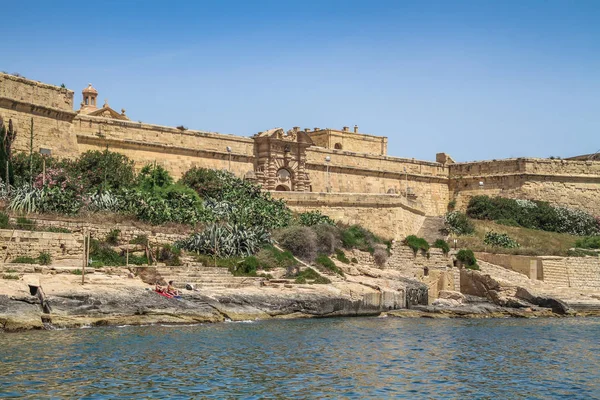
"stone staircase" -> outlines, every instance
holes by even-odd
[[[432,244],[438,239],[446,239],[447,235],[443,231],[445,226],[444,222],[444,218],[439,216],[430,216],[426,217],[421,227],[416,236],[426,239],[428,243]]]
[[[555,287],[564,287],[566,288],[571,286],[569,281],[567,268],[562,260],[543,260],[543,281],[546,283]]]
[[[205,266],[203,264],[196,263],[190,264],[183,267],[169,267],[165,266],[157,267],[157,272],[167,281],[173,280],[175,287],[183,289],[187,284],[191,284],[195,288],[200,290],[204,288],[219,289],[226,289],[239,288],[247,286],[260,286],[260,282],[265,278],[257,277],[237,277],[230,273],[226,268]]]

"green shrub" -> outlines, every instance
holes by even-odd
[[[445,224],[448,230],[453,233],[459,235],[468,235],[474,233],[475,229],[473,224],[464,213],[457,211],[450,211],[445,216]]]
[[[600,249],[600,236],[594,236],[590,237],[586,237],[577,240],[575,245],[580,248],[595,249]]]
[[[148,236],[146,235],[137,235],[137,236],[130,240],[129,243],[130,244],[142,245],[146,246],[148,243]]]
[[[368,230],[357,225],[346,227],[342,227],[341,238],[343,247],[347,249],[357,249],[363,251],[367,251],[373,254],[376,244],[386,244],[388,251],[391,246],[391,241],[385,241]]]
[[[70,272],[74,275],[80,275],[78,276],[82,275],[82,270],[80,269],[75,269]]]
[[[5,213],[4,212],[0,212],[0,229],[8,229],[10,226],[9,216]]]
[[[350,261],[345,254],[342,249],[335,249],[336,257],[338,260],[346,264],[349,264],[350,262]]]
[[[476,196],[471,199],[467,208],[467,214],[472,218],[499,221],[511,221],[510,224],[517,224],[522,227],[583,236],[587,235],[591,236],[600,234],[600,224],[595,217],[583,211],[552,205],[546,202],[517,199],[510,199],[498,197],[492,198],[485,196]]]
[[[449,202],[447,207],[449,211],[453,211],[455,209],[456,205],[456,200],[454,199]]]
[[[66,167],[70,174],[81,183],[84,192],[89,193],[96,193],[102,191],[133,187],[135,180],[134,162],[124,155],[120,153],[108,151],[95,151],[88,151],[82,154],[75,160]]]
[[[163,244],[160,248],[158,252],[157,259],[160,262],[164,262],[168,266],[181,266],[182,264],[180,258],[181,250],[175,246],[168,244]]]
[[[231,268],[230,267],[230,271],[233,275],[238,276],[256,276],[256,272],[259,267],[259,263],[258,259],[254,256],[248,256],[239,263]]]
[[[317,209],[316,211],[312,211],[301,213],[298,216],[299,223],[304,226],[312,226],[322,224],[335,225],[335,222],[329,217],[320,213]]]
[[[509,218],[510,219],[502,218],[504,219],[499,219],[495,221],[497,224],[507,226],[512,226],[516,227],[520,226],[519,223],[514,220],[515,219]]]
[[[225,268],[230,270],[236,267],[238,263],[244,259],[240,257],[216,257],[208,255],[202,254],[198,254],[194,257],[197,262],[199,262],[206,266],[210,267],[215,266],[221,268]]]
[[[224,183],[221,178],[222,176],[217,170],[194,167],[193,168],[185,172],[179,181],[180,183],[189,187],[197,192],[202,197],[211,197],[215,198],[220,196],[224,186]]]
[[[19,276],[17,275],[5,274],[4,273],[2,278],[6,280],[18,280],[19,278]]]
[[[123,265],[128,261],[128,263],[132,265],[149,265],[150,263],[146,255],[138,256],[133,254],[129,254],[129,258],[126,261],[121,254],[121,259],[124,259]],[[101,266],[104,266],[104,263],[102,261],[98,261],[98,264],[101,264]],[[167,265],[171,265],[172,264],[167,263]],[[173,266],[179,266],[177,265],[172,265]],[[92,262],[95,263],[96,261]]]
[[[351,260],[351,263],[355,264],[359,263],[358,262],[357,258],[353,257]]]
[[[498,233],[493,231],[490,231],[485,234],[484,241],[485,244],[497,247],[510,248],[516,248],[521,247],[516,241],[506,234],[502,233]]]
[[[435,248],[439,248],[444,252],[442,253],[446,255],[448,254],[450,250],[450,246],[449,245],[445,240],[441,239],[438,239],[434,242],[433,247]]]
[[[424,254],[428,251],[430,247],[428,242],[424,239],[416,236],[417,235],[409,235],[403,240],[404,244],[409,246],[413,251],[415,256],[420,249]]]
[[[276,268],[287,268],[298,264],[298,262],[290,251],[282,251],[278,249],[273,246],[265,246],[255,255],[258,261],[261,269],[270,270]]]
[[[109,244],[114,246],[118,245],[119,238],[121,231],[118,229],[112,229],[107,235],[105,239],[105,242]]]
[[[317,236],[313,230],[308,227],[300,226],[291,226],[278,232],[276,238],[282,248],[290,251],[293,255],[309,262],[315,259],[317,252]]]
[[[477,261],[474,254],[472,250],[466,249],[460,249],[456,255],[457,260],[461,262],[466,268],[475,270],[479,270],[479,265],[478,267]]]
[[[52,262],[52,258],[50,254],[45,252],[43,252],[39,254],[38,259],[38,263],[41,265],[50,265]]]
[[[36,222],[32,220],[28,219],[24,217],[18,217],[15,225],[16,229],[33,231],[36,230]]]
[[[143,167],[140,171],[137,178],[138,182],[138,187],[142,190],[146,192],[151,192],[158,188],[165,188],[173,184],[174,182],[168,171],[160,165],[152,164],[148,164]]]
[[[90,258],[94,261],[101,262],[105,266],[124,266],[126,262],[124,257],[114,250],[107,244],[94,239],[90,240]],[[130,263],[132,258],[130,257]]]
[[[320,255],[316,258],[315,262],[316,264],[321,266],[341,276],[345,276],[344,275],[343,271],[338,268],[335,264],[328,256],[324,255]]]
[[[313,281],[309,283],[316,284],[328,284],[332,282],[329,279],[320,275],[316,271],[311,268],[306,268],[305,270],[298,272],[297,277],[296,275],[295,283],[300,284],[305,284],[309,280]]]
[[[38,264],[38,260],[34,258],[30,257],[22,256],[18,256],[20,257],[17,257],[11,261],[12,263],[27,264]]]

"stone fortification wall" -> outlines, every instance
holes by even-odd
[[[54,155],[62,157],[71,157],[78,154],[75,138],[71,134],[71,122],[76,114],[73,110],[73,92],[67,89],[1,73],[0,74],[0,117],[4,118],[5,125],[12,118],[14,127],[17,131],[17,136],[12,148],[16,151],[29,151],[30,141],[31,122],[33,118],[34,136],[34,151],[38,152],[40,147],[50,148]]]
[[[74,121],[74,130],[81,153],[90,150],[103,150],[108,146],[110,150],[123,153],[136,162],[136,166],[140,168],[145,164],[156,162],[170,171],[175,179],[179,178],[183,173],[194,166],[218,169],[229,169],[229,161],[231,156],[231,171],[238,176],[242,177],[249,171],[254,171],[254,143],[252,139],[244,137],[207,132],[180,129],[129,121],[113,120],[97,117],[80,115]],[[227,152],[227,147],[231,148],[231,153]]]
[[[414,206],[421,208],[429,215],[442,215],[446,210],[449,199],[447,172],[447,168],[441,164],[416,160],[327,149],[315,147],[307,149],[306,160],[306,168],[311,180],[312,192],[327,192],[328,183],[331,192],[346,193],[371,193],[384,194],[389,193],[398,194],[408,198]],[[330,157],[330,161],[326,162],[325,157]]]
[[[369,194],[327,193],[292,192],[272,192],[273,197],[283,199],[293,211],[302,212],[317,210],[335,220],[348,224],[360,224],[383,238],[392,239],[399,239],[418,231],[424,220],[424,212],[410,207],[401,196],[396,196]]]
[[[584,210],[596,215],[600,215],[600,162],[596,161],[576,161],[541,159],[522,158],[516,159],[455,164],[449,165],[449,188],[452,198],[456,199],[458,209],[464,209],[472,196],[480,195],[499,196],[513,198],[523,198],[546,201],[556,204]]]
[[[17,101],[23,103],[33,104],[50,109],[73,112],[73,104],[74,92],[65,88],[34,81],[24,78],[2,73],[0,73],[0,97]]]
[[[483,194],[544,200],[586,210],[600,216],[600,161],[585,161],[534,159],[528,158],[453,164],[446,164],[385,156],[361,143],[373,139],[373,143],[386,144],[385,138],[339,131],[320,130],[311,133],[317,142],[326,139],[328,148],[310,146],[300,163],[310,178],[311,192],[386,194],[390,193],[404,196],[412,207],[424,210],[427,215],[441,215],[446,211],[448,202],[454,198],[459,208],[464,208],[473,195]],[[167,127],[136,122],[81,115],[73,111],[73,92],[66,89],[0,73],[0,117],[12,120],[18,132],[13,149],[19,151],[29,151],[31,119],[34,123],[34,152],[42,147],[51,149],[55,157],[75,157],[86,150],[107,148],[125,154],[136,162],[138,168],[155,161],[169,170],[176,179],[193,166],[230,170],[240,178],[257,168],[255,143],[251,138]],[[341,149],[336,150],[334,140],[345,138]],[[366,150],[376,153],[367,155]]]

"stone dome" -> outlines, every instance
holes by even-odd
[[[85,88],[82,92],[82,93],[87,94],[98,94],[98,91],[93,87],[91,83],[89,83],[87,88]]]

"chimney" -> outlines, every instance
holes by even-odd
[[[349,127],[345,126],[342,128],[343,132],[348,132],[349,131]]]
[[[310,132],[310,128],[305,128],[304,131],[306,132]]]
[[[321,129],[319,127],[315,127],[314,130],[314,131],[318,131]]]
[[[293,126],[293,131],[296,132],[298,132],[300,129],[300,127],[296,126],[294,128]]]
[[[358,125],[355,125],[354,128],[354,133],[358,133]]]

